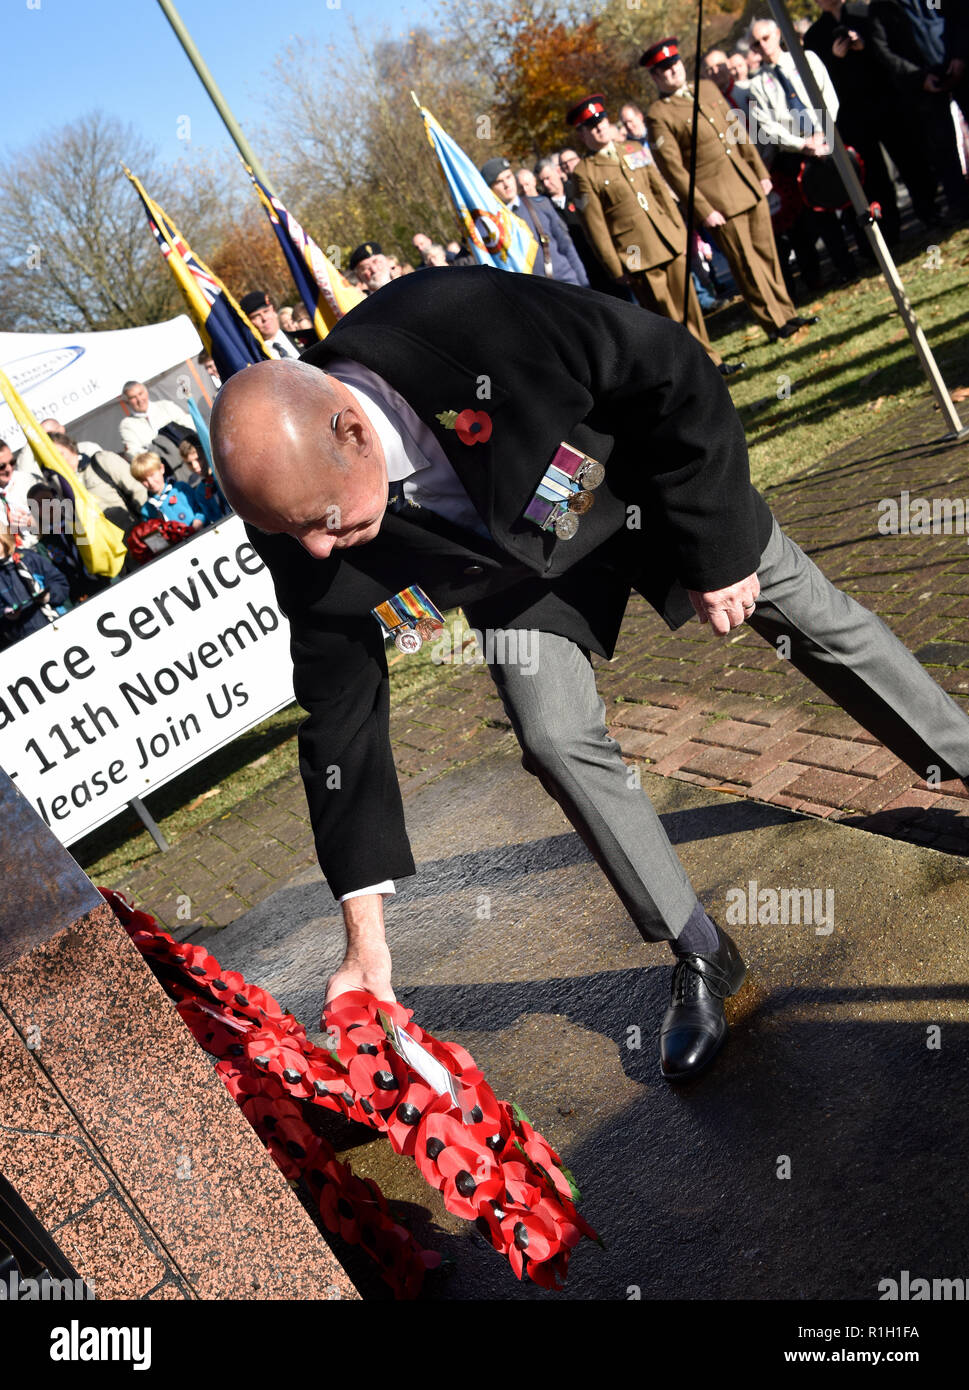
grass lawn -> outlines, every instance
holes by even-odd
[[[731,381],[731,393],[747,431],[754,483],[765,488],[814,469],[829,451],[877,428],[879,421],[932,394],[886,286],[879,274],[870,274],[855,285],[826,292],[799,312],[820,312],[821,322],[778,344],[769,345],[762,331],[732,309],[710,321],[713,335],[724,358],[745,360],[747,371]],[[296,767],[296,729],[303,712],[291,705],[151,795],[147,805],[171,844],[203,824],[218,817]],[[909,244],[899,264],[904,286],[950,389],[969,385],[969,230],[960,230],[933,247]],[[119,882],[157,849],[134,816],[122,815],[72,846],[71,853],[96,882]],[[392,701],[415,700],[441,673],[426,647],[414,657],[390,656]],[[968,402],[959,408],[969,423]]]
[[[743,420],[748,440],[753,481],[761,489],[812,470],[827,452],[877,428],[879,414],[885,416],[931,396],[931,390],[881,273],[872,273],[853,285],[829,291],[798,311],[820,313],[821,322],[773,345],[748,320],[720,336],[715,316],[710,325],[719,351],[728,360],[744,359],[748,370],[731,381],[731,395]],[[898,265],[905,290],[950,390],[969,386],[969,230],[962,229],[935,245],[907,243]],[[969,423],[969,409],[964,403],[959,413]]]

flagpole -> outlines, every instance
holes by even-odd
[[[275,190],[240,127],[180,16],[172,0],[157,0],[160,6],[213,102],[239,152],[271,194],[275,196]]]

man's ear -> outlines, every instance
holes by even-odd
[[[372,452],[373,442],[373,428],[355,403],[343,407],[336,421],[335,436],[341,447],[350,447],[364,456]]]

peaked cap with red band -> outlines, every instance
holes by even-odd
[[[678,47],[679,42],[678,38],[674,36],[662,40],[647,49],[642,55],[639,61],[639,66],[643,66],[650,70],[667,66],[679,60],[681,56]]]
[[[566,115],[566,123],[573,127],[577,127],[591,120],[604,117],[606,114],[605,99],[603,94],[597,93],[586,97],[570,109]]]

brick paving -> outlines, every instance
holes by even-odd
[[[610,729],[628,758],[648,770],[959,854],[969,854],[969,797],[960,782],[929,787],[815,688],[749,628],[720,640],[694,622],[672,634],[638,596],[631,601],[614,661],[596,663]],[[969,553],[966,535],[878,534],[879,498],[964,498],[969,513],[969,441],[942,446],[940,415],[928,403],[902,411],[879,430],[826,458],[820,466],[765,493],[781,524],[834,582],[879,614],[959,703],[969,707]],[[117,884],[180,936],[198,936],[228,923],[292,876],[316,863],[305,800],[297,770],[290,768],[265,790],[203,827]],[[392,712],[391,736],[405,797],[454,766],[483,757],[513,741],[501,704],[483,665],[443,666],[439,681],[416,700],[399,704]]]

